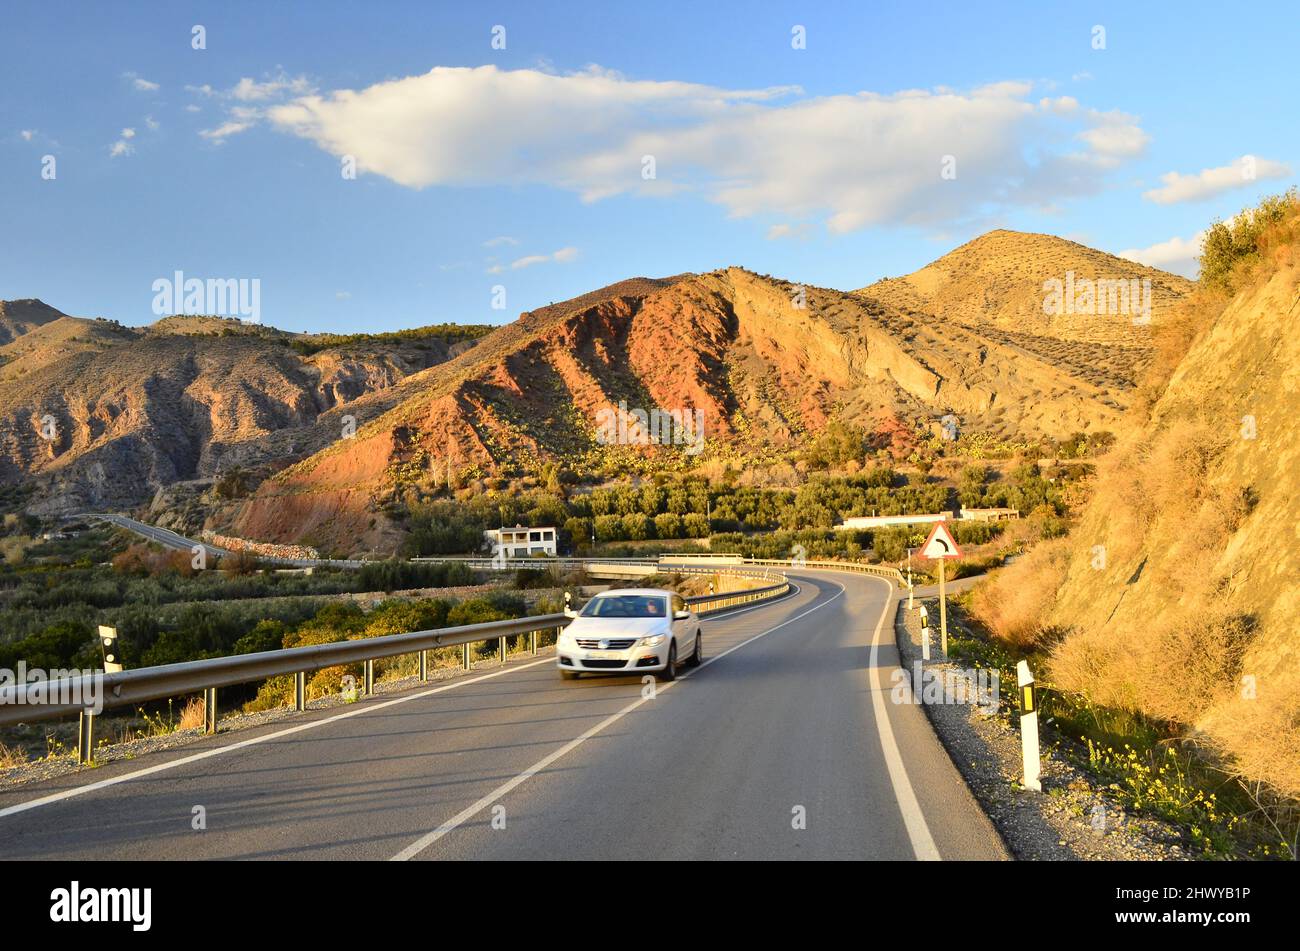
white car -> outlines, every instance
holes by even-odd
[[[557,665],[564,679],[576,679],[581,673],[652,672],[665,682],[675,679],[677,666],[682,663],[694,667],[702,663],[702,639],[699,619],[689,611],[682,597],[665,589],[611,589],[594,596],[562,631],[557,643]]]

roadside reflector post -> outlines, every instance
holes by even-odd
[[[1022,750],[1023,760],[1023,784],[1026,789],[1041,791],[1040,773],[1041,769],[1038,730],[1038,716],[1035,683],[1026,661],[1022,660],[1017,664],[1017,682],[1020,690]]]
[[[294,675],[295,679],[295,710],[299,712],[305,711],[306,697],[306,672],[300,671]]]
[[[538,652],[538,631],[535,630],[530,633],[530,650],[531,654],[536,655]]]
[[[428,652],[423,650],[419,652],[419,678],[420,682],[427,682],[428,678]]]
[[[93,760],[93,725],[94,715],[91,711],[84,709],[80,712],[78,740],[78,763],[82,765],[89,765]]]
[[[120,659],[117,643],[118,631],[113,626],[99,625],[98,630],[104,661],[104,673],[115,673],[120,672],[124,669]]]
[[[208,734],[215,734],[217,730],[217,688],[204,688],[204,732]]]
[[[922,628],[922,659],[928,662],[931,658],[931,632],[930,627],[926,626]]]
[[[472,666],[471,661],[471,647],[469,643],[465,643],[462,647],[462,662],[464,670],[470,670]]]
[[[364,662],[363,693],[366,697],[373,694],[374,686],[374,659],[368,659]]]
[[[507,651],[506,638],[503,636],[498,638],[498,652],[499,660],[503,665],[506,661]]]

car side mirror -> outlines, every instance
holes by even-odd
[[[691,616],[689,610],[682,610],[676,612],[674,616],[675,620],[688,620]]]

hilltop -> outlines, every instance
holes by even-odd
[[[883,279],[856,292],[908,312],[922,312],[978,328],[990,328],[1059,340],[1142,348],[1149,345],[1148,329],[1124,314],[1044,313],[1045,282],[1058,281],[1064,286],[1069,279],[1150,281],[1151,315],[1156,320],[1194,287],[1189,280],[1052,235],[995,230],[976,238],[907,276]]]

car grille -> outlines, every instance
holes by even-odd
[[[581,662],[583,667],[593,669],[620,669],[626,666],[626,660],[611,660],[583,659]]]
[[[578,646],[584,649],[598,649],[621,650],[627,649],[636,643],[637,638],[607,639],[607,646],[602,647],[599,639],[580,639],[577,639]]]

